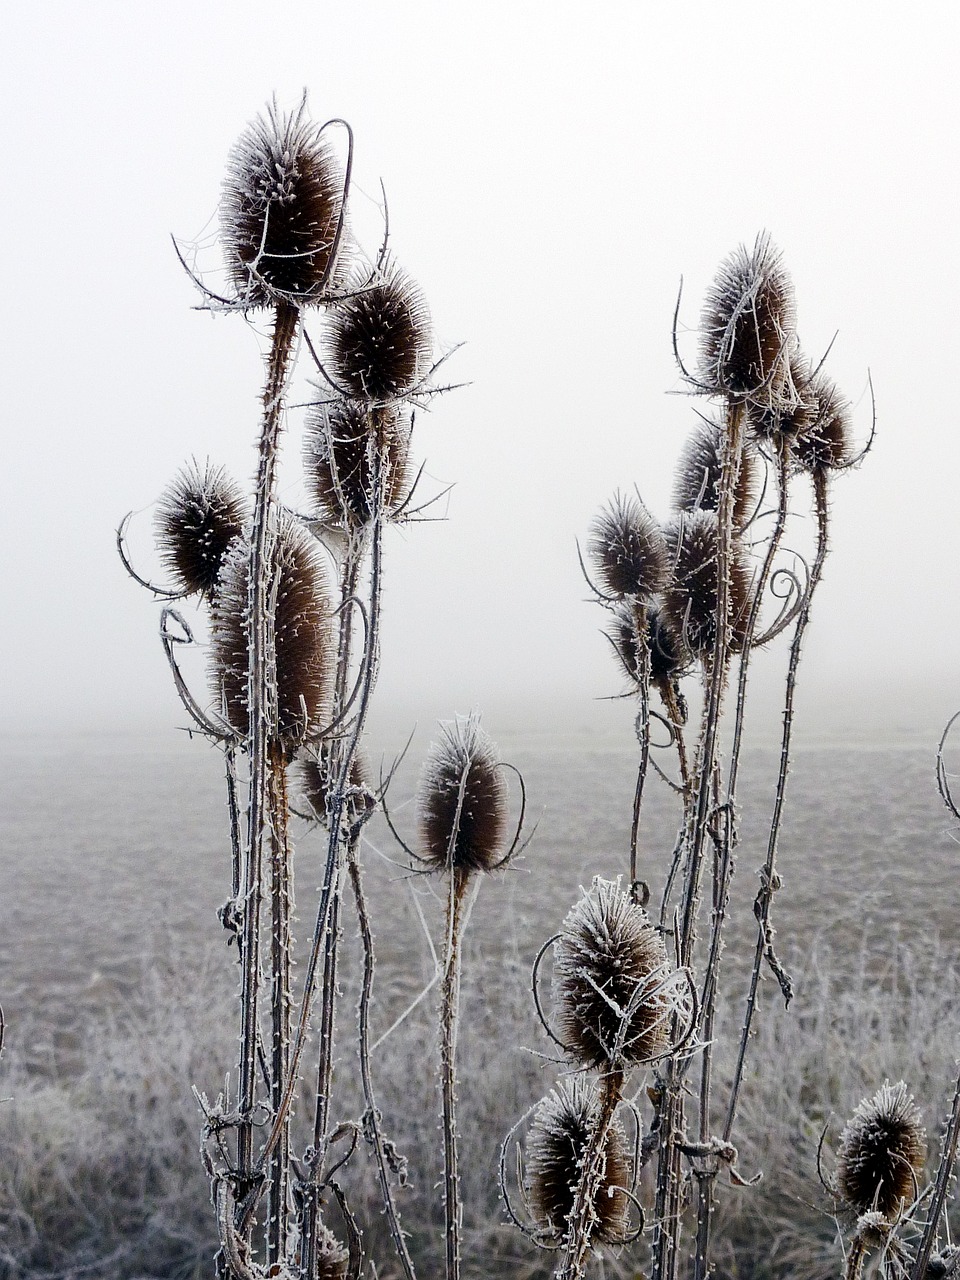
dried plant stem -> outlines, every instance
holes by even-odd
[[[954,1168],[960,1143],[960,1076],[957,1077],[951,1109],[942,1141],[938,1167],[927,1218],[910,1275],[910,1280],[925,1280],[930,1257],[939,1232],[941,1219],[951,1181],[954,1175]]]
[[[606,1169],[605,1151],[609,1133],[622,1097],[625,1074],[622,1067],[610,1065],[600,1078],[599,1106],[594,1127],[584,1151],[579,1181],[568,1221],[564,1257],[555,1274],[558,1280],[579,1280],[583,1275],[586,1259],[592,1247],[591,1242],[596,1220],[595,1205]]]
[[[467,912],[467,902],[470,877],[454,868],[450,874],[450,890],[447,907],[446,945],[440,997],[440,1059],[444,1161],[445,1261],[446,1280],[460,1280],[460,1236],[462,1224],[456,1113],[456,1054],[459,1023],[461,969],[461,940]]]
[[[291,854],[288,832],[288,805],[285,762],[282,749],[276,744],[272,744],[269,761],[269,818],[271,849],[271,880],[272,934],[271,939],[272,1005],[271,1110],[277,1115],[289,1068],[292,960],[293,940],[291,932],[293,897]],[[288,1228],[290,1180],[290,1126],[288,1113],[270,1161],[268,1180],[268,1263],[275,1266],[286,1259]]]
[[[268,801],[268,747],[277,732],[275,638],[270,604],[273,574],[272,557],[277,446],[283,411],[283,394],[299,320],[297,307],[279,302],[268,360],[250,548],[248,602],[248,718],[247,749],[249,758],[248,811],[242,885],[243,925],[242,1020],[239,1085],[238,1169],[244,1196],[252,1187],[254,1174],[252,1114],[256,1104],[256,1073],[259,1026],[260,923],[263,888],[263,850]]]
[[[817,550],[803,602],[794,629],[787,672],[779,769],[765,863],[761,873],[761,885],[755,906],[758,923],[758,933],[753,965],[723,1135],[724,1142],[730,1140],[735,1120],[752,1022],[756,1008],[760,977],[765,956],[774,970],[788,1000],[788,980],[779,968],[772,951],[772,930],[770,922],[773,898],[778,886],[776,859],[789,766],[796,681],[804,634],[809,620],[812,597],[819,582],[828,548],[829,516],[827,494],[828,479],[825,472],[819,470],[813,477],[814,493],[818,530]]]
[[[638,840],[644,785],[649,762],[650,746],[650,673],[651,659],[647,631],[646,606],[637,602],[634,606],[634,624],[637,636],[638,666],[637,678],[640,707],[637,722],[637,731],[640,747],[640,759],[638,765],[630,838],[630,885],[636,884],[637,878]]]

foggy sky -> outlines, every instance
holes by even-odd
[[[620,705],[595,701],[620,686],[578,569],[575,546],[601,502],[636,484],[654,514],[667,516],[672,465],[694,417],[673,361],[669,328],[682,276],[681,340],[690,353],[702,296],[722,257],[766,228],[783,252],[797,287],[801,340],[812,354],[832,347],[826,368],[855,403],[858,436],[869,433],[868,369],[877,391],[877,443],[864,465],[834,486],[834,540],[802,670],[802,709],[841,731],[912,729],[932,737],[960,701],[957,472],[960,455],[954,398],[958,281],[955,11],[947,2],[901,6],[767,3],[599,4],[587,27],[581,3],[287,3],[38,3],[7,13],[2,53],[6,170],[3,336],[6,400],[3,533],[2,727],[11,732],[182,725],[156,634],[158,607],[122,573],[112,542],[115,525],[132,508],[131,549],[153,574],[151,506],[185,459],[210,457],[246,481],[253,473],[261,347],[257,331],[238,316],[209,317],[173,254],[169,234],[198,246],[198,266],[217,278],[216,209],[224,161],[236,136],[273,93],[289,108],[307,88],[314,118],[347,117],[357,134],[356,220],[375,249],[380,178],[388,191],[393,252],[427,294],[440,344],[465,343],[446,368],[463,386],[419,419],[415,446],[435,489],[455,482],[444,520],[392,532],[388,545],[382,705],[424,720],[480,706],[495,726],[626,717]],[[298,500],[300,413],[290,416],[282,492]]]

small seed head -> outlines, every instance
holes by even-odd
[[[359,528],[370,520],[375,508],[374,475],[379,472],[380,504],[384,514],[395,513],[405,500],[408,490],[409,418],[398,405],[389,405],[371,409],[356,401],[338,400],[313,406],[306,420],[304,451],[305,478],[319,513],[329,523],[346,529]]]
[[[601,510],[592,523],[588,545],[588,552],[600,580],[601,589],[612,596],[648,600],[666,585],[669,570],[666,546],[661,529],[638,498],[618,492],[609,504]]]
[[[507,789],[496,747],[480,727],[478,715],[471,715],[440,724],[440,740],[433,745],[422,771],[418,796],[421,856],[432,870],[450,869],[461,875],[493,870],[503,860],[507,817]]]
[[[402,398],[418,389],[429,369],[432,349],[432,330],[426,303],[414,282],[393,264],[388,264],[372,282],[357,281],[353,293],[331,309],[324,347],[325,359],[332,377],[348,396],[380,404]]]
[[[195,463],[184,468],[160,498],[155,519],[156,536],[161,556],[167,569],[182,590],[189,594],[200,593],[209,596],[214,592],[224,555],[229,545],[242,531],[247,516],[245,498],[236,483],[229,479],[224,470],[207,462],[202,473]]]
[[[887,1083],[871,1098],[861,1101],[841,1134],[838,1149],[836,1182],[841,1197],[860,1214],[875,1211],[888,1218],[896,1214],[902,1202],[911,1203],[916,1197],[926,1158],[926,1137],[919,1111],[904,1082],[891,1085]]]
[[[700,510],[681,514],[664,529],[673,569],[673,577],[663,596],[663,614],[668,626],[675,634],[683,636],[687,645],[702,658],[712,653],[716,637],[718,602],[718,573],[717,569],[718,525],[716,512]],[[728,568],[729,584],[728,600],[732,647],[736,650],[743,645],[751,607],[752,591],[748,556],[741,542],[734,536],[731,544]]]
[[[802,469],[815,474],[842,467],[850,462],[852,454],[850,405],[830,379],[821,374],[809,381],[809,392],[816,406],[812,419],[797,435],[793,447],[793,458]]]
[[[722,425],[714,420],[702,420],[690,434],[681,453],[675,474],[672,505],[676,511],[717,510],[719,505],[719,489],[721,477],[721,457]],[[755,453],[748,445],[743,449],[734,497],[733,521],[735,529],[741,529],[754,513],[757,485],[757,461]]]
[[[650,679],[653,684],[659,684],[679,675],[688,660],[676,636],[665,624],[660,609],[652,605],[644,606],[647,628],[647,640],[650,656]],[[634,686],[640,683],[640,661],[636,612],[634,606],[627,602],[622,602],[613,608],[613,620],[607,631],[622,669]]]
[[[312,815],[322,822],[326,822],[328,799],[339,778],[333,773],[332,758],[332,742],[324,740],[316,754],[305,757],[298,762],[300,788],[305,804]],[[358,812],[374,803],[369,783],[369,772],[365,755],[358,751],[353,756],[348,777],[348,808],[353,812]]]

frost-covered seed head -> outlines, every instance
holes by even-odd
[[[789,377],[789,357],[796,326],[794,290],[778,253],[765,233],[758,237],[752,251],[742,245],[723,262],[706,298],[701,318],[699,379],[708,391],[773,406],[781,400]]]
[[[555,947],[553,997],[559,1025],[559,1036],[578,1065],[592,1068],[613,1061],[640,1063],[660,1058],[670,1045],[672,1014],[678,1009],[677,989],[661,937],[646,914],[616,882],[595,879],[593,887],[568,914]]]
[[[650,678],[652,683],[659,684],[680,674],[688,659],[676,635],[664,623],[661,611],[657,606],[643,606],[647,624],[647,640],[650,656]],[[613,610],[613,621],[606,631],[623,670],[633,685],[639,684],[640,674],[637,622],[634,606],[622,601]]]
[[[307,808],[320,821],[326,820],[328,797],[339,779],[331,773],[332,743],[328,740],[324,740],[316,756],[307,756],[298,762],[300,790]],[[366,807],[368,803],[374,803],[370,794],[369,771],[365,755],[359,751],[354,754],[348,776],[348,786],[356,793],[349,802],[353,808]]]
[[[274,103],[242,133],[229,156],[220,205],[221,234],[227,267],[239,301],[248,307],[265,307],[284,299],[302,305],[322,302],[341,274],[338,236],[344,200],[343,177],[337,158],[318,127],[308,118],[305,100],[295,112],[283,115]]]
[[[322,1222],[319,1226],[317,1243],[315,1280],[346,1280],[349,1268],[349,1251]]]
[[[842,467],[850,462],[852,454],[852,431],[850,405],[840,392],[833,381],[820,373],[808,383],[810,394],[817,406],[812,419],[796,437],[793,447],[793,458],[802,469],[815,474]]]
[[[326,569],[310,537],[299,525],[285,519],[278,529],[275,543],[276,585],[275,635],[278,730],[280,740],[288,747],[320,730],[328,717],[332,669],[330,623],[332,613]],[[243,735],[248,729],[248,606],[249,550],[245,539],[235,539],[225,555],[215,599],[212,632],[212,680],[215,699],[232,727]]]
[[[663,596],[663,614],[668,626],[675,634],[683,636],[690,648],[702,657],[712,653],[716,637],[718,601],[718,574],[717,569],[718,525],[716,512],[701,510],[682,514],[666,525],[664,530],[674,574]],[[752,587],[748,556],[741,542],[734,536],[730,547],[728,601],[732,648],[736,650],[743,645],[751,607]]]
[[[759,439],[775,439],[779,437],[791,441],[811,426],[817,417],[818,402],[811,383],[812,373],[809,363],[797,345],[789,358],[789,376],[792,389],[786,388],[782,398],[778,403],[762,405],[752,404],[749,408],[749,425],[754,436]]]
[[[325,361],[334,380],[350,396],[379,403],[402,398],[416,389],[428,372],[432,353],[432,331],[428,309],[420,291],[411,279],[391,263],[371,282],[357,281],[351,295],[331,310],[324,343]]]
[[[382,509],[387,514],[395,513],[407,496],[409,481],[408,461],[410,428],[408,415],[396,404],[368,410],[360,402],[340,400],[313,405],[306,419],[304,447],[305,479],[320,515],[331,524],[347,528],[360,527],[371,519],[374,504],[372,463],[378,463],[381,479]]]
[[[672,504],[675,511],[717,510],[719,503],[719,488],[721,476],[721,462],[722,426],[714,420],[701,420],[690,434],[681,452],[675,473]],[[742,451],[737,483],[734,495],[733,523],[735,528],[741,529],[753,514],[756,498],[757,458],[748,444]]]
[[[893,1085],[887,1083],[871,1098],[861,1101],[841,1134],[838,1147],[836,1182],[840,1195],[849,1205],[860,1213],[875,1211],[888,1218],[896,1214],[902,1202],[911,1203],[916,1195],[926,1156],[926,1137],[919,1111],[904,1082]]]
[[[600,511],[591,525],[588,552],[600,580],[601,589],[613,597],[629,596],[641,600],[648,600],[666,585],[669,572],[666,544],[661,529],[638,498],[617,493],[609,504]]]
[[[185,467],[159,499],[155,520],[157,543],[165,566],[185,592],[210,595],[215,588],[223,557],[230,543],[241,533],[247,514],[243,495],[238,485],[227,477],[225,470],[207,462],[202,473],[196,464]]]
[[[537,1228],[558,1242],[564,1238],[568,1218],[573,1207],[585,1149],[598,1118],[597,1093],[581,1075],[560,1082],[541,1102],[534,1113],[526,1145],[526,1193]],[[630,1185],[624,1130],[616,1120],[608,1132],[603,1151],[603,1170],[593,1207],[596,1217],[594,1237],[599,1243],[622,1244],[628,1233],[629,1198],[622,1191]]]
[[[433,745],[422,771],[418,794],[421,856],[432,870],[451,869],[461,875],[493,870],[504,856],[508,795],[496,747],[480,727],[478,716],[472,715],[441,723],[441,739]]]

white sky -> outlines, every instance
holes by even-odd
[[[768,228],[797,282],[801,337],[817,353],[840,331],[827,368],[855,402],[861,435],[870,427],[865,376],[872,370],[879,409],[876,449],[861,469],[835,485],[835,540],[802,674],[805,703],[843,731],[861,724],[933,734],[960,701],[958,439],[953,378],[960,333],[955,5],[812,2],[573,3],[559,2],[319,2],[36,0],[6,12],[0,64],[5,131],[3,340],[6,423],[0,523],[4,550],[0,713],[8,730],[182,724],[156,636],[157,607],[120,570],[112,530],[127,509],[140,510],[131,541],[151,570],[151,505],[185,458],[210,456],[246,479],[252,472],[260,369],[257,339],[240,318],[201,315],[168,237],[197,238],[215,213],[225,154],[273,91],[288,106],[307,88],[315,117],[346,116],[357,133],[357,187],[373,196],[387,184],[395,255],[425,288],[442,342],[465,341],[449,375],[470,382],[421,420],[418,446],[437,482],[456,481],[447,523],[415,526],[390,538],[383,696],[426,719],[475,706],[523,726],[538,700],[575,721],[619,685],[577,568],[574,542],[612,491],[637,483],[651,510],[666,516],[672,463],[693,419],[670,355],[670,322],[680,275],[691,325],[715,266],[737,244]],[[285,491],[297,494],[299,414],[291,420]]]

